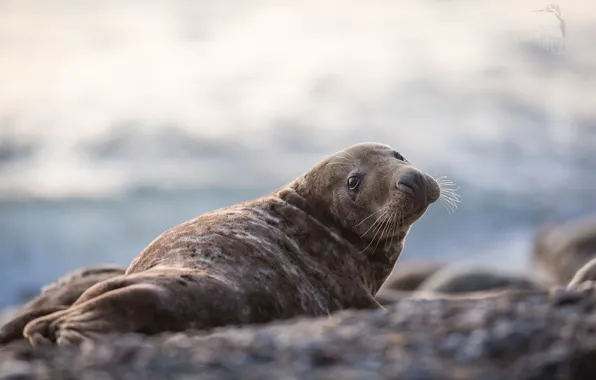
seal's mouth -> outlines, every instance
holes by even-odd
[[[383,226],[390,226],[392,230],[393,230],[391,234],[393,235],[402,231],[404,227],[409,226],[421,217],[426,211],[428,207],[428,204],[420,205],[421,206],[416,205],[411,211],[407,212],[401,213],[401,215],[395,215],[388,220],[382,223]]]
[[[413,223],[421,217],[426,211],[429,205],[427,204],[423,204],[421,205],[416,205],[411,212],[407,213],[404,217],[403,219],[405,224],[409,225]]]

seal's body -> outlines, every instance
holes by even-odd
[[[553,280],[557,285],[566,285],[572,280],[578,271],[592,259],[596,257],[596,215],[592,215],[556,226],[551,224],[545,224],[540,227],[535,237],[532,259],[535,266]]]
[[[288,185],[268,196],[204,214],[167,231],[151,243],[132,263],[124,275],[100,283],[90,288],[68,309],[34,320],[25,327],[24,335],[34,344],[42,342],[75,343],[113,332],[137,332],[150,334],[166,331],[209,328],[232,324],[260,323],[302,315],[319,316],[349,308],[379,308],[374,296],[390,273],[403,248],[406,235],[413,224],[440,195],[439,185],[434,179],[416,169],[390,147],[380,144],[359,144],[331,156]]]
[[[445,265],[444,263],[429,261],[418,261],[401,263],[394,269],[387,280],[383,285],[382,290],[389,289],[400,291],[414,291],[427,279],[442,269]]]
[[[424,280],[416,290],[423,292],[450,294],[505,290],[508,289],[535,291],[546,290],[547,286],[529,274],[523,273],[515,273],[503,269],[490,266],[467,262],[462,262],[445,266]]]
[[[581,284],[585,282],[596,282],[596,257],[586,263],[583,267],[580,268],[569,283],[567,287],[573,287]]]

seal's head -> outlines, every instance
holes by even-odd
[[[297,192],[317,207],[317,213],[325,213],[345,230],[357,235],[360,239],[367,241],[387,239],[396,236],[403,238],[413,223],[419,219],[430,205],[439,199],[441,190],[438,183],[430,176],[420,171],[409,163],[402,155],[389,146],[377,143],[363,143],[352,146],[325,159],[296,181],[295,186]]]

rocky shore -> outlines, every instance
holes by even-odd
[[[53,346],[33,347],[20,337],[22,327],[12,329],[14,334],[5,335],[0,346],[0,379],[82,379],[87,380],[136,379],[319,379],[494,380],[596,379],[596,232],[590,219],[573,226],[589,226],[584,228],[543,228],[537,236],[532,255],[532,269],[526,273],[515,274],[493,268],[474,265],[419,262],[399,264],[376,297],[387,310],[363,311],[347,310],[322,318],[297,318],[259,326],[227,327],[209,331],[191,331],[148,336],[130,334],[110,336],[104,341],[75,347]],[[82,268],[67,274],[42,289],[39,295],[20,307],[0,315],[0,322],[13,314],[68,306],[89,286],[123,272],[125,268],[100,266]],[[569,286],[565,273],[577,273]],[[544,269],[546,277],[536,276]]]
[[[556,287],[550,291],[507,291],[488,297],[472,299],[404,299],[388,307],[386,311],[344,311],[325,318],[311,319],[302,318],[272,323],[268,325],[218,329],[211,332],[167,334],[151,337],[136,335],[115,336],[95,346],[69,347],[31,347],[22,341],[0,348],[0,379],[192,379],[407,379],[418,380],[451,379],[513,380],[548,379],[596,379],[596,285],[585,283],[571,291]]]

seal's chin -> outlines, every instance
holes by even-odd
[[[429,204],[426,204],[422,205],[418,205],[414,207],[413,208],[410,212],[404,214],[402,219],[403,221],[402,225],[403,227],[408,226],[412,224],[416,221],[425,213],[428,208]]]
[[[387,221],[382,225],[385,226],[386,225],[391,226],[391,232],[387,231],[384,236],[385,238],[394,237],[398,237],[398,241],[401,236],[405,237],[405,235],[411,226],[413,224],[425,213],[429,205],[419,206],[407,212],[403,212],[396,214],[392,220]]]

